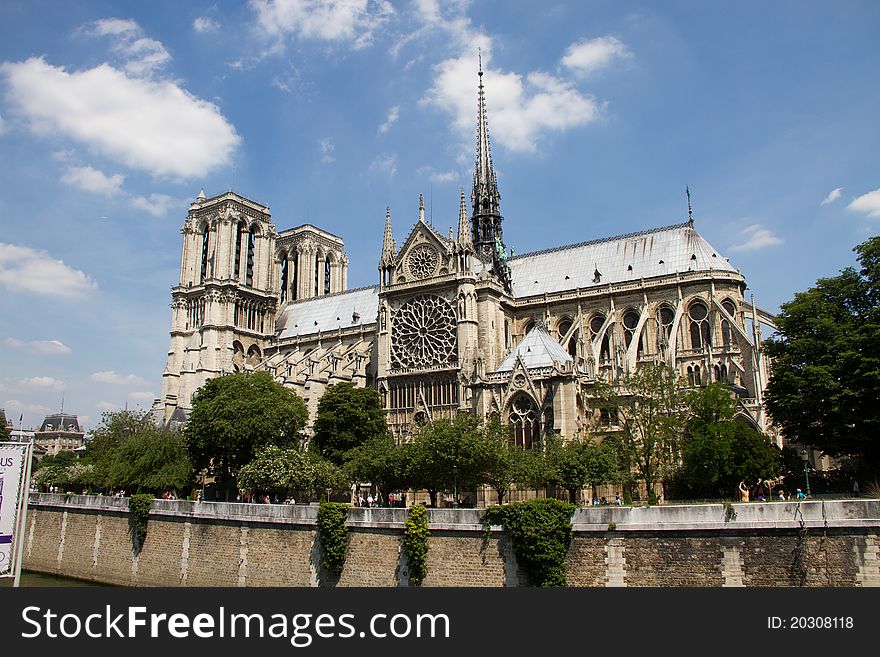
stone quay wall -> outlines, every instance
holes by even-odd
[[[134,549],[127,498],[31,494],[24,547],[24,569],[123,586],[408,586],[407,560],[400,547],[407,510],[352,508],[348,513],[349,542],[344,570],[339,578],[322,571],[316,525],[317,505],[271,505],[153,500],[145,540],[139,551]],[[880,586],[880,501],[875,500],[821,501],[639,507],[590,507],[577,509],[573,517],[573,537],[567,556],[567,584],[578,587],[630,586],[645,587],[710,586]],[[430,509],[429,518],[430,535],[425,586],[524,586],[527,577],[516,561],[511,541],[501,527],[493,526],[488,540],[481,523],[479,509]]]

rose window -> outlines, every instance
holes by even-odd
[[[454,359],[456,352],[456,319],[452,302],[435,295],[426,295],[411,300],[402,305],[393,315],[392,348],[392,366],[396,368],[418,368],[446,366]]]
[[[428,245],[424,244],[416,247],[411,251],[407,261],[409,272],[415,279],[422,279],[430,277],[436,272],[439,260],[438,252]]]

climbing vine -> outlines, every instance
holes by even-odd
[[[321,567],[337,576],[341,575],[345,562],[348,539],[348,530],[345,525],[348,505],[343,503],[321,502],[317,516],[317,524],[321,548]]]
[[[511,538],[518,563],[526,572],[530,585],[544,587],[566,586],[566,571],[565,560],[572,536],[571,517],[575,509],[575,505],[554,499],[536,499],[530,501],[492,507],[483,514],[482,520],[488,540],[491,525],[501,525]]]
[[[136,553],[140,551],[146,538],[148,520],[151,503],[154,498],[152,494],[133,494],[129,501],[129,506],[131,527],[134,540],[134,545]]]
[[[429,535],[427,512],[425,506],[420,504],[410,507],[405,525],[403,540],[403,545],[407,560],[409,571],[409,582],[413,585],[421,585],[426,575],[426,558],[428,550],[428,539]]]

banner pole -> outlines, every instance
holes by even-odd
[[[25,463],[23,468],[24,474],[22,484],[20,515],[18,519],[18,525],[15,538],[15,570],[13,587],[19,587],[23,557],[22,551],[24,547],[24,533],[26,529],[26,519],[29,502],[30,484],[32,466],[33,450],[33,443],[31,440],[28,444],[25,450]]]

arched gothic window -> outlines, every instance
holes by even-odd
[[[298,254],[294,254],[292,261],[292,265],[293,269],[291,279],[292,281],[290,289],[290,294],[291,300],[295,301],[298,299],[299,269],[298,265],[299,263],[299,259]]]
[[[321,279],[320,275],[320,271],[322,262],[321,254],[317,254],[315,257],[314,268],[314,291],[313,296],[318,296],[319,290],[319,284]]]
[[[280,273],[280,300],[282,303],[286,301],[288,290],[288,260],[286,252],[281,254]]]
[[[241,280],[241,257],[243,236],[245,231],[245,227],[242,221],[237,224],[236,235],[234,267],[234,278],[237,282]]]
[[[711,345],[711,332],[708,318],[709,314],[706,305],[700,301],[691,304],[688,310],[688,314],[690,321],[690,329],[691,345],[693,349],[705,349]]]
[[[253,226],[248,233],[247,260],[246,281],[246,285],[252,287],[254,283],[255,248],[255,230]]]
[[[519,394],[514,399],[510,406],[509,422],[512,427],[514,444],[528,450],[540,440],[539,431],[539,422],[537,409],[530,397],[524,394]]]
[[[209,229],[207,225],[205,225],[203,234],[202,255],[201,262],[200,283],[203,283],[207,275],[208,255],[209,241]]]
[[[731,344],[731,327],[729,322],[726,318],[721,321],[722,342],[725,348],[729,348]],[[730,316],[735,318],[736,309],[734,304],[730,299],[725,299],[721,304],[724,309]]]
[[[599,334],[605,322],[605,316],[598,314],[593,316],[590,322],[591,339],[594,340]],[[610,360],[610,340],[609,331],[606,332],[602,340],[600,351],[600,361],[605,362]]]
[[[658,314],[658,352],[663,353],[668,349],[671,339],[672,326],[675,318],[675,313],[671,307],[665,305],[660,307]]]
[[[327,255],[324,262],[324,294],[330,294],[331,290],[331,261],[329,255]]]
[[[628,350],[635,336],[635,332],[640,319],[638,311],[634,309],[628,309],[623,316],[623,323],[626,348]],[[640,334],[636,339],[638,339],[637,352],[637,356],[640,357],[643,351],[641,336]]]

